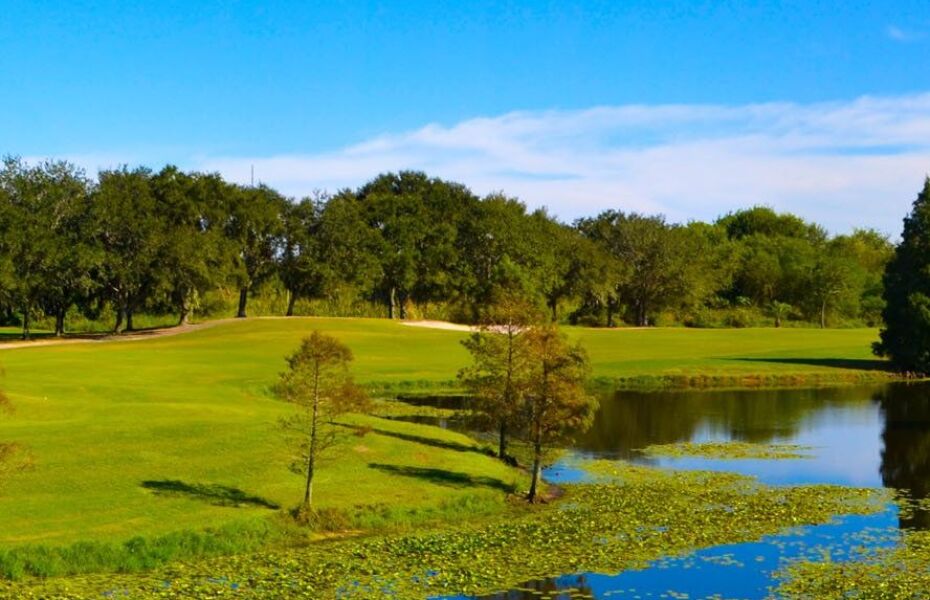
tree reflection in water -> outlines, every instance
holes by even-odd
[[[478,597],[482,600],[573,600],[577,598],[590,598],[595,597],[594,592],[587,583],[585,575],[573,575],[556,578],[549,578],[527,582],[510,591]]]
[[[802,390],[793,389],[773,390],[638,392],[620,391],[603,396],[592,428],[576,440],[575,448],[581,451],[622,458],[633,458],[638,455],[634,451],[652,444],[666,444],[693,440],[699,436],[763,443],[792,437],[805,422],[816,414],[838,406],[848,407],[852,403],[867,405],[880,386]]]
[[[923,384],[889,386],[875,394],[875,400],[880,406],[884,422],[882,436],[884,447],[882,452],[881,471],[883,486],[903,491],[913,498],[921,499],[930,497],[930,385]],[[930,511],[924,509],[915,511],[913,516],[900,518],[900,527],[930,529]]]

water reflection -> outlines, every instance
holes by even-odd
[[[891,385],[874,396],[881,409],[883,420],[881,467],[881,478],[884,486],[904,491],[914,498],[930,498],[930,385]],[[918,510],[912,517],[901,519],[901,527],[930,529],[930,511]]]
[[[930,497],[930,384],[921,383],[801,390],[618,392],[604,395],[591,429],[576,439],[572,451],[575,455],[621,459],[667,467],[729,470],[753,475],[770,484],[832,483],[858,486],[891,487],[904,490],[917,498]],[[646,459],[636,451],[651,444],[732,440],[765,443],[793,443],[815,447],[812,459],[790,461],[717,461],[697,459]],[[469,430],[474,425],[467,420],[454,417],[407,416],[398,419],[427,423],[458,430]],[[548,469],[549,478],[569,482],[580,476],[563,463]],[[467,399],[446,397],[439,399],[418,398],[416,403],[447,407],[461,407]]]
[[[586,477],[571,466],[572,454],[647,462],[661,467],[734,471],[753,475],[771,484],[827,483],[900,489],[915,498],[930,498],[930,383],[806,390],[748,391],[701,391],[642,393],[620,392],[604,396],[592,429],[578,438],[568,458],[547,470],[549,480],[569,482]],[[547,597],[571,598],[575,587],[594,597],[659,597],[671,590],[697,598],[719,593],[726,597],[765,598],[772,583],[771,574],[787,559],[805,555],[813,549],[815,560],[826,550],[838,561],[846,558],[851,547],[896,544],[898,527],[930,529],[930,510],[902,516],[892,507],[876,515],[843,518],[837,522],[745,544],[701,550],[686,558],[660,561],[648,569],[617,574],[575,574],[542,580],[490,598],[497,600]],[[729,440],[814,446],[813,458],[769,461],[758,460],[646,459],[635,451],[651,444]],[[738,560],[715,561],[721,554]]]
[[[591,429],[577,439],[576,449],[601,455],[627,459],[636,457],[635,450],[650,445],[711,438],[762,443],[790,439],[821,421],[847,420],[849,416],[862,412],[871,413],[871,399],[882,387],[852,387],[837,389],[734,391],[615,392],[602,397],[599,412]]]
[[[591,430],[579,437],[569,458],[551,467],[547,475],[555,482],[576,482],[585,475],[571,468],[574,456],[618,458],[670,468],[732,471],[754,476],[769,484],[829,483],[860,486],[880,487],[882,414],[874,398],[885,388],[872,386],[835,389],[743,391],[700,391],[641,393],[619,392],[602,398],[600,411]],[[770,442],[799,444],[814,447],[811,458],[800,460],[712,460],[693,458],[647,459],[636,451],[651,444],[731,440],[765,443]]]
[[[595,597],[595,591],[588,583],[588,575],[571,575],[557,578],[552,578],[527,582],[510,591],[480,597],[484,600],[573,600],[579,598],[590,598]]]

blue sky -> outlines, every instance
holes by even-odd
[[[930,167],[930,95],[930,6],[925,1],[669,2],[642,1],[584,2],[107,2],[35,3],[6,1],[0,19],[0,152],[33,157],[66,157],[93,171],[123,162],[217,170],[242,182],[254,163],[259,177],[293,195],[359,183],[388,168],[420,168],[462,181],[481,193],[503,188],[533,206],[545,205],[565,220],[608,207],[666,213],[671,219],[708,218],[737,207],[762,202],[820,220],[838,232],[863,224],[897,234],[900,220]]]

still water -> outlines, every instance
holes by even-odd
[[[774,485],[827,483],[865,487],[888,487],[904,490],[917,499],[930,496],[930,384],[893,384],[881,386],[810,390],[657,392],[653,393],[616,392],[602,398],[599,412],[591,430],[578,439],[569,457],[546,470],[546,478],[554,483],[581,481],[585,474],[571,467],[573,457],[605,457],[668,468],[724,470],[748,474]],[[766,598],[777,583],[771,575],[788,561],[803,558],[844,560],[854,546],[895,544],[899,527],[930,528],[930,513],[920,513],[903,520],[892,506],[873,516],[839,516],[834,523],[790,531],[755,542],[705,549],[686,557],[662,560],[643,570],[611,574],[569,573],[561,577],[524,583],[518,589],[486,598],[498,600],[549,598]],[[646,459],[635,451],[646,446],[687,441],[734,441],[799,444],[814,447],[812,459],[783,460]]]

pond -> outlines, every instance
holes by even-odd
[[[573,458],[616,458],[665,468],[722,470],[750,474],[772,485],[827,483],[865,487],[890,487],[905,491],[917,499],[930,496],[930,384],[891,384],[878,386],[807,390],[637,392],[618,392],[604,397],[593,427],[579,439],[566,457],[546,470],[546,478],[554,483],[579,481],[587,475],[572,466]],[[504,600],[539,598],[766,598],[777,583],[771,575],[789,560],[800,558],[843,560],[855,546],[896,544],[898,528],[930,528],[930,514],[919,511],[905,519],[892,507],[871,516],[839,516],[834,523],[794,530],[755,542],[701,550],[689,556],[662,560],[643,570],[614,574],[568,573],[560,577],[527,582],[513,590],[485,598]],[[646,458],[635,451],[647,445],[684,442],[735,441],[796,444],[813,447],[809,458],[781,460],[716,460],[696,458]]]

